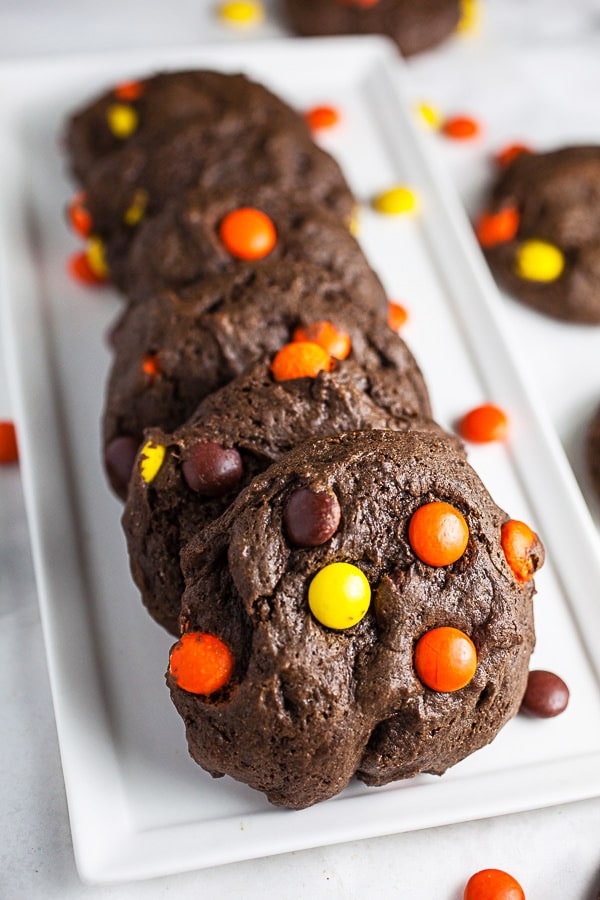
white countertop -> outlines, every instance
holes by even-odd
[[[468,876],[482,867],[504,868],[520,880],[529,900],[595,900],[600,888],[600,799],[481,821],[300,852],[139,883],[109,887],[87,887],[80,882],[75,869],[18,468],[0,469],[0,616],[0,671],[2,675],[2,837],[0,855],[0,897],[10,900],[93,898],[233,897],[390,898],[460,900]],[[440,151],[469,209],[474,209],[489,173],[489,152],[515,139],[548,148],[569,141],[599,140],[598,91],[600,84],[600,7],[597,0],[487,0],[485,21],[479,35],[448,44],[409,63],[415,97],[429,100],[447,113],[469,112],[484,124],[484,138],[471,145],[440,143]],[[169,3],[109,0],[99,7],[70,0],[5,0],[0,9],[0,59],[137,47],[190,45],[209,40],[249,40],[287,33],[271,2],[266,21],[259,29],[233,33],[216,19],[212,0],[173,0]],[[541,402],[549,412],[584,490],[588,487],[581,462],[581,435],[587,418],[600,398],[600,329],[561,328],[507,300],[506,323]],[[556,384],[573,374],[568,362],[578,361],[572,404]],[[0,418],[10,418],[11,410],[3,373],[0,377]]]

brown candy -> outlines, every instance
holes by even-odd
[[[308,488],[302,488],[295,491],[288,500],[283,512],[284,524],[290,542],[301,547],[314,547],[323,544],[335,533],[339,525],[341,513],[339,502],[335,494],[325,491],[315,492]]]
[[[115,490],[122,496],[126,493],[138,448],[138,443],[136,439],[130,436],[120,436],[113,439],[105,448],[105,466],[111,482]]]
[[[522,702],[522,710],[535,717],[548,718],[559,715],[566,709],[569,699],[569,689],[562,679],[554,673],[543,670],[534,670],[529,673],[527,687]]]
[[[205,496],[218,496],[226,493],[231,490],[239,483],[243,471],[241,456],[235,448],[225,448],[214,442],[197,443],[190,449],[187,459],[182,464],[183,474],[188,485],[191,489]]]

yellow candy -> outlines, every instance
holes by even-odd
[[[364,617],[370,605],[371,588],[361,569],[349,563],[334,563],[324,567],[314,577],[309,585],[308,598],[309,606],[314,617],[322,624],[332,629],[343,630],[352,627]]]
[[[420,118],[426,125],[432,129],[439,129],[442,123],[443,118],[439,110],[435,107],[425,102],[422,102],[416,106],[416,110]]]
[[[377,211],[387,215],[397,215],[413,213],[417,210],[417,198],[413,191],[406,187],[402,186],[398,186],[382,193],[375,198],[373,205]]]
[[[235,26],[240,26],[255,25],[262,21],[265,15],[263,7],[261,3],[250,0],[233,0],[233,2],[223,2],[219,8],[219,15],[226,23]]]
[[[116,103],[111,105],[107,108],[106,115],[109,129],[115,137],[122,139],[126,139],[137,129],[138,123],[138,115],[135,109],[131,105],[120,103]]]
[[[352,211],[348,227],[351,235],[354,237],[357,237],[360,231],[360,225],[359,210],[358,206],[355,206]]]
[[[472,33],[476,31],[480,24],[480,9],[479,0],[461,0],[461,13],[459,22],[456,29],[460,33]]]
[[[164,461],[166,450],[165,446],[149,441],[143,446],[140,467],[141,476],[145,483],[151,483],[157,475]]]
[[[100,238],[93,237],[87,242],[86,254],[89,265],[94,274],[99,278],[107,278],[109,274],[108,268],[105,257],[104,245]]]
[[[565,261],[564,256],[560,249],[550,243],[540,240],[529,240],[523,242],[517,250],[515,261],[515,272],[522,278],[529,281],[550,282],[557,280],[563,272]]]
[[[132,228],[138,224],[145,214],[149,198],[147,191],[143,189],[138,189],[135,193],[131,204],[124,214],[124,223]]]

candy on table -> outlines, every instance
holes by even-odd
[[[447,137],[454,140],[467,140],[475,138],[479,136],[481,132],[481,127],[477,121],[472,117],[465,115],[458,115],[444,119],[441,129],[442,133]]]
[[[408,317],[408,313],[406,309],[403,305],[393,301],[389,301],[388,304],[388,319],[387,319],[389,327],[395,331],[399,331],[407,321]]]
[[[139,122],[138,114],[134,107],[127,103],[115,103],[108,106],[106,112],[106,116],[108,127],[114,137],[124,140],[130,137],[137,129]]]
[[[486,248],[510,241],[516,236],[520,221],[520,215],[517,209],[513,207],[507,207],[495,213],[483,212],[477,221],[476,232],[478,240],[482,247]]]
[[[526,280],[547,283],[555,281],[560,277],[564,269],[565,263],[564,255],[560,249],[553,244],[542,240],[532,239],[523,242],[517,249],[515,259],[515,271],[517,275]]]
[[[469,879],[464,892],[464,900],[525,900],[525,895],[521,885],[509,874],[499,869],[485,869],[476,873]]]
[[[427,631],[417,642],[414,654],[414,664],[417,675],[422,683],[434,691],[447,693],[462,689],[473,679],[477,666],[477,652],[472,640],[462,631],[454,627],[442,626]]]
[[[283,519],[286,533],[289,540],[292,544],[305,548],[319,546],[329,540],[337,530],[341,516],[341,511],[339,501],[334,493],[326,490],[314,491],[308,487],[298,489],[291,494],[283,510]]]
[[[16,433],[16,430],[13,422],[8,420],[0,421],[0,464],[11,464],[17,462],[19,457]]]
[[[220,225],[219,234],[224,245],[233,256],[246,260],[253,260],[263,258],[269,254],[275,246],[277,237],[274,225],[271,219],[260,210],[249,207],[244,207],[232,211],[225,216]]]
[[[344,630],[357,624],[365,615],[370,605],[371,591],[370,586],[363,572],[355,565],[343,562],[336,562],[323,567],[313,578],[309,586],[308,595],[309,606],[313,615],[322,625],[337,630]]]
[[[307,123],[312,132],[330,128],[339,123],[340,117],[338,110],[330,105],[320,105],[310,109],[304,114]]]
[[[538,536],[527,524],[518,520],[510,520],[503,524],[501,531],[501,543],[504,554],[516,580],[521,584],[531,580],[544,563],[545,555],[543,545]]]
[[[311,323],[307,326],[299,326],[293,333],[293,342],[312,342],[317,344],[332,357],[338,360],[343,360],[347,358],[351,350],[351,338],[346,332],[339,330],[330,321],[320,321]]]
[[[327,352],[319,344],[308,341],[295,341],[286,345],[278,351],[271,363],[271,371],[276,381],[282,381],[305,377],[315,377],[321,371],[330,371],[336,365]]]
[[[215,442],[199,442],[188,451],[182,465],[182,469],[185,480],[190,488],[201,495],[213,497],[223,495],[236,487],[240,482],[243,472],[243,466],[240,454],[236,448],[226,448]]]
[[[377,195],[373,201],[373,206],[375,210],[383,214],[390,215],[399,215],[411,213],[415,213],[418,208],[418,201],[415,192],[405,185],[397,185]]]
[[[141,452],[140,471],[142,479],[148,484],[152,482],[158,474],[164,461],[166,453],[166,447],[160,444],[156,444],[151,440],[146,442]]]
[[[195,694],[210,695],[223,687],[230,681],[234,667],[232,654],[226,644],[215,635],[198,632],[183,633],[180,639],[172,648],[170,653],[169,670],[175,682],[181,689]]]
[[[265,17],[265,12],[263,4],[254,0],[227,0],[227,2],[222,2],[218,7],[218,15],[225,24],[235,27],[245,27],[257,25],[263,21]]]
[[[409,542],[413,551],[420,560],[430,566],[439,567],[450,565],[456,561],[464,554],[469,538],[469,527],[460,511],[450,504],[440,501],[435,501],[419,507],[410,519],[408,531]]]
[[[440,128],[443,122],[443,117],[439,109],[428,102],[422,101],[416,105],[416,111],[421,122],[422,122],[430,128],[436,130]]]
[[[506,413],[499,407],[491,403],[487,403],[472,409],[463,416],[458,425],[459,434],[466,440],[475,443],[484,443],[503,440],[507,437],[509,422]]]
[[[566,684],[558,675],[546,670],[533,670],[529,674],[526,690],[522,701],[521,710],[532,716],[540,718],[550,718],[558,715],[566,709],[569,701],[569,690]]]

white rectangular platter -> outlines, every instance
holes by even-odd
[[[497,318],[498,298],[464,216],[404,98],[401,63],[388,43],[376,38],[278,42],[120,55],[5,66],[0,72],[4,144],[0,153],[0,242],[6,347],[20,435],[22,464],[50,674],[77,864],[82,878],[94,882],[143,878],[319,845],[517,811],[600,794],[600,605],[600,546],[560,444],[521,377]],[[339,159],[361,203],[361,243],[391,297],[407,306],[411,315],[404,332],[428,379],[436,418],[448,428],[470,406],[491,399],[509,410],[513,430],[508,444],[474,448],[470,457],[498,503],[514,517],[528,521],[544,538],[548,561],[540,576],[535,604],[538,643],[531,666],[558,672],[571,687],[571,704],[562,716],[547,722],[516,717],[491,744],[440,778],[425,776],[377,790],[353,782],[339,797],[300,813],[274,809],[258,794],[226,778],[214,781],[188,759],[182,724],[172,707],[163,681],[171,639],[146,616],[129,575],[118,502],[110,495],[101,470],[99,424],[110,357],[104,337],[122,302],[109,291],[88,291],[67,279],[64,260],[77,246],[63,222],[64,205],[73,191],[60,147],[60,132],[69,110],[114,82],[164,69],[193,66],[243,72],[263,81],[300,109],[325,102],[341,111],[341,123],[323,137],[323,144]],[[374,194],[398,182],[410,185],[419,196],[420,214],[412,219],[381,217],[368,206]]]

